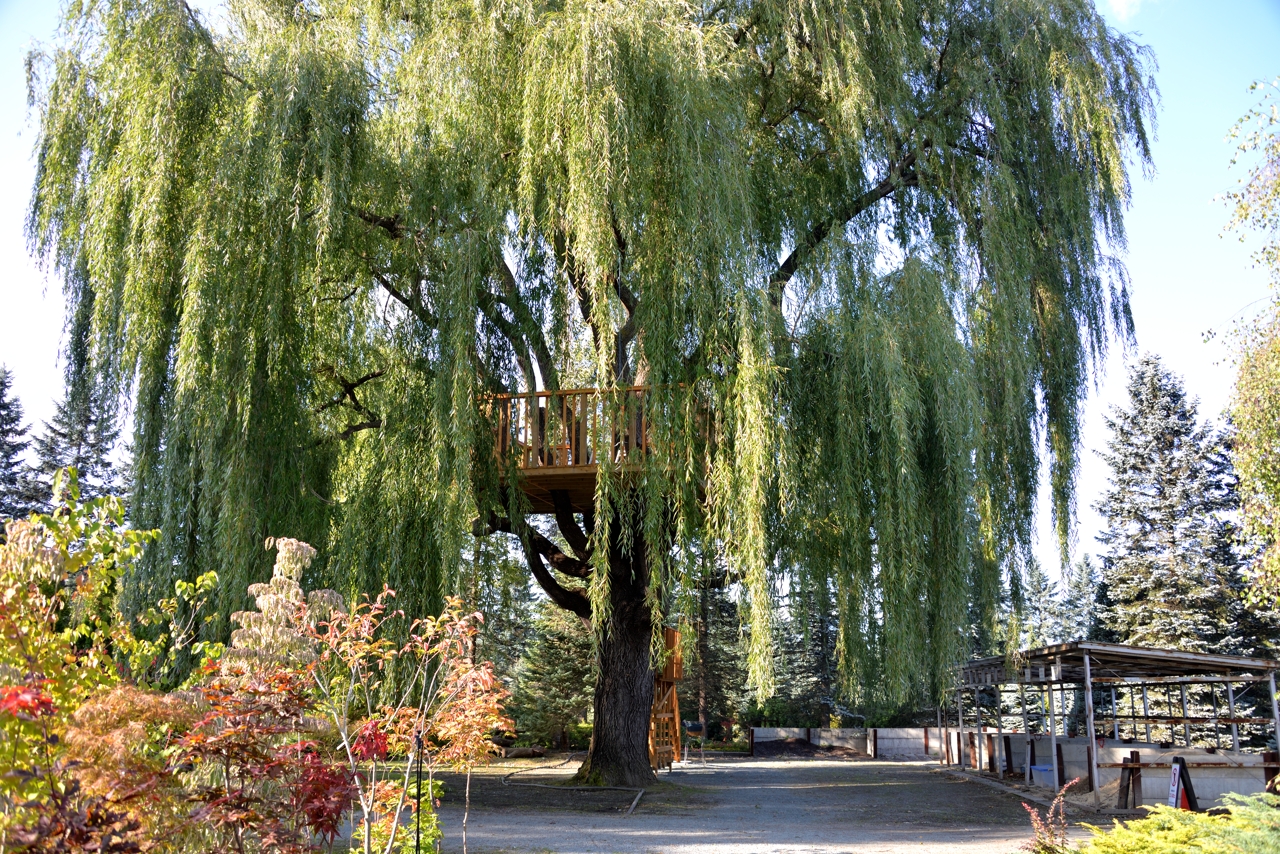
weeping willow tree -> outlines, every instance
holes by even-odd
[[[210,568],[221,573],[223,615],[241,606],[246,584],[270,574],[262,537],[288,534],[320,545],[320,583],[353,591],[395,587],[405,608],[422,613],[450,589],[473,536],[509,538],[551,600],[593,623],[599,665],[593,746],[583,777],[615,784],[646,780],[653,638],[715,552],[722,582],[742,591],[753,687],[773,691],[769,642],[777,585],[826,586],[839,619],[841,669],[852,685],[873,669],[888,696],[940,685],[961,650],[974,602],[981,613],[1030,546],[1038,469],[1047,456],[1059,538],[1068,542],[1081,397],[1107,341],[1132,334],[1120,249],[1131,165],[1148,163],[1152,94],[1145,51],[1106,25],[1088,0],[737,0],[702,4],[672,0],[236,0],[205,20],[181,0],[71,0],[57,43],[31,63],[41,132],[29,230],[35,251],[61,269],[87,268],[96,371],[135,412],[132,517],[164,534],[120,595],[139,604]],[[636,400],[617,391],[638,384],[651,436],[640,470],[610,463],[608,430],[594,437],[601,462],[593,502],[535,519],[493,443],[492,394],[598,387],[619,419]]]

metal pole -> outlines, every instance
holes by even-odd
[[[958,723],[957,757],[959,765],[963,770],[965,766],[964,735],[963,710],[962,699],[963,692],[962,687],[958,686],[956,690]]]
[[[1019,685],[1020,699],[1023,725],[1025,734],[1024,757],[1025,781],[1028,785],[1032,782],[1031,761],[1032,734],[1030,732],[1029,721],[1027,713],[1025,685]]]
[[[417,781],[415,797],[416,801],[415,812],[415,854],[420,854],[421,832],[421,793],[422,771],[422,741],[421,732],[417,731],[415,735],[415,749],[417,753]]]
[[[1050,717],[1050,747],[1053,769],[1053,789],[1057,791],[1060,777],[1059,772],[1057,752],[1057,724],[1053,702],[1053,689],[1052,683],[1048,686],[1049,698],[1048,702]]]
[[[1147,721],[1145,725],[1145,739],[1147,743],[1152,743],[1149,706],[1147,688],[1145,684],[1141,688],[1143,707],[1143,714]]]
[[[1189,717],[1186,684],[1180,685],[1182,715],[1184,719],[1184,741],[1187,747],[1190,747],[1190,726],[1185,718]]]
[[[1085,703],[1087,739],[1087,749],[1090,762],[1090,779],[1095,807],[1100,804],[1100,797],[1099,792],[1100,784],[1097,768],[1097,741],[1094,735],[1095,729],[1090,656],[1086,652],[1083,657],[1085,680]]]
[[[1269,683],[1271,694],[1271,701],[1276,740],[1278,746],[1277,749],[1280,750],[1280,703],[1277,698],[1275,671],[1269,672]]]
[[[1234,719],[1236,716],[1235,712],[1234,691],[1232,684],[1228,681],[1227,686],[1229,709],[1229,716]],[[1240,747],[1239,742],[1239,733],[1238,724],[1232,722],[1231,726],[1232,742],[1232,751],[1239,751]]]

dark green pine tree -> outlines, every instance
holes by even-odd
[[[739,610],[732,596],[719,578],[697,588],[693,621],[683,630],[684,668],[683,678],[678,684],[681,719],[702,724],[709,739],[717,739],[733,735],[722,724],[735,719],[746,694],[746,665]]]
[[[1227,436],[1198,420],[1196,401],[1187,397],[1181,379],[1169,372],[1154,355],[1143,357],[1130,372],[1128,408],[1114,410],[1107,423],[1113,435],[1103,456],[1111,469],[1111,485],[1097,505],[1107,524],[1099,539],[1107,549],[1103,556],[1104,603],[1100,617],[1116,642],[1201,652],[1250,655],[1264,651],[1275,636],[1273,622],[1265,615],[1252,614],[1243,606],[1244,570],[1249,557],[1239,545],[1235,521],[1239,504],[1236,477],[1229,459]]]
[[[582,619],[543,599],[534,622],[534,636],[528,647],[512,698],[511,710],[521,736],[554,747],[581,746],[586,734],[578,725],[589,723],[596,677],[595,657],[592,647],[591,630]]]
[[[26,517],[33,509],[31,481],[28,476],[23,456],[28,445],[27,428],[23,423],[23,408],[12,388],[12,376],[7,367],[0,365],[0,523],[7,519]],[[3,525],[0,524],[0,536],[3,536]]]
[[[108,392],[101,377],[92,367],[91,334],[94,302],[83,265],[76,265],[68,275],[67,287],[70,304],[76,307],[71,319],[66,352],[64,397],[58,402],[52,419],[44,424],[43,432],[33,441],[36,459],[33,475],[38,503],[48,506],[54,474],[60,469],[74,467],[78,474],[81,495],[85,498],[94,498],[117,491],[120,485],[117,467],[111,457],[119,435],[114,396]]]

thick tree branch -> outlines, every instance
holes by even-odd
[[[481,290],[477,295],[477,306],[486,319],[495,326],[511,345],[530,391],[536,390],[536,379],[531,369],[527,351],[528,341],[519,328],[503,315],[499,308],[499,299],[487,290]]]
[[[891,166],[885,178],[872,188],[837,209],[831,217],[815,224],[799,237],[795,246],[770,279],[769,288],[769,298],[775,308],[781,308],[785,288],[800,266],[826,237],[836,229],[841,228],[861,213],[902,187],[916,185],[917,177],[913,169],[917,156],[915,152],[910,152]]]
[[[613,289],[627,312],[627,320],[615,335],[614,348],[614,369],[616,382],[628,384],[632,381],[633,375],[629,352],[629,348],[637,333],[636,311],[638,303],[636,296],[622,280],[623,271],[628,253],[628,244],[619,224],[615,212],[611,205],[610,210],[611,227],[618,253],[617,271],[609,277]]]
[[[511,533],[518,537],[531,572],[548,597],[560,607],[570,611],[586,620],[591,620],[591,607],[589,598],[581,588],[567,588],[561,585],[547,569],[543,561],[543,555],[551,555],[552,566],[556,566],[558,557],[562,566],[570,562],[578,567],[576,572],[567,572],[568,566],[556,568],[566,574],[585,578],[589,570],[586,565],[567,556],[556,546],[522,520],[517,527],[508,519],[491,513],[484,527],[489,533],[500,532]]]
[[[342,391],[335,397],[314,410],[317,415],[335,407],[344,406],[363,416],[365,420],[349,425],[332,439],[345,440],[364,430],[381,428],[385,424],[380,416],[369,409],[359,398],[356,393],[360,387],[384,375],[384,370],[373,371],[355,380],[349,380],[338,373],[332,365],[326,364],[321,366],[320,373],[336,382]],[[317,447],[331,439],[322,439],[316,442]]]
[[[389,295],[404,306],[416,317],[430,328],[434,329],[438,328],[438,322],[436,318],[419,299],[412,300],[395,286],[388,275],[378,270],[373,270],[372,273],[375,279]]]
[[[343,441],[350,438],[359,432],[369,429],[379,429],[384,426],[381,419],[375,417],[365,421],[350,425],[342,430],[335,438],[340,441]]]
[[[403,237],[405,232],[400,215],[388,216],[380,215],[363,208],[354,208],[353,213],[369,225],[383,229],[392,239],[399,239]]]
[[[560,585],[548,571],[542,561],[542,557],[534,550],[530,542],[522,540],[523,549],[532,574],[549,598],[560,607],[573,613],[585,620],[590,620],[592,615],[590,601],[583,590],[579,588],[566,588]]]
[[[341,405],[345,401],[349,401],[355,410],[364,414],[370,414],[356,396],[355,392],[361,386],[385,375],[385,370],[379,370],[371,372],[353,381],[348,380],[337,373],[335,368],[331,365],[326,364],[321,367],[321,374],[332,379],[341,387],[342,391],[338,396],[317,408],[315,412],[319,414],[335,406]]]
[[[588,535],[579,527],[574,517],[574,511],[567,492],[562,490],[551,490],[551,496],[554,504],[557,523],[562,534],[579,559],[584,562],[589,561],[591,556],[591,549]]]
[[[524,333],[539,369],[545,388],[551,391],[558,391],[560,387],[558,372],[550,351],[542,326],[536,322],[520,294],[514,275],[503,258],[498,266],[498,271],[503,290],[496,298],[512,312]]]

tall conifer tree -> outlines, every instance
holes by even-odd
[[[592,695],[596,673],[591,647],[591,632],[578,617],[545,600],[537,607],[531,641],[528,646],[513,691],[513,713],[521,732],[554,747],[568,747],[575,725],[587,722],[591,713]]]
[[[1057,621],[1059,589],[1036,559],[1032,558],[1028,562],[1024,577],[1023,600],[1024,647],[1029,648],[1039,647],[1058,641]]]
[[[1091,366],[1114,335],[1131,335],[1127,290],[1108,247],[1123,245],[1130,163],[1146,163],[1152,100],[1146,51],[1108,26],[1089,0],[753,0],[703,5],[674,0],[308,0],[229,0],[225,29],[208,29],[183,0],[107,0],[72,4],[61,42],[35,74],[41,129],[30,229],[37,248],[64,268],[84,261],[93,298],[94,371],[136,402],[132,515],[164,533],[120,595],[138,606],[172,590],[174,577],[218,569],[223,617],[242,607],[245,585],[268,575],[261,538],[285,533],[319,543],[318,582],[353,590],[397,588],[400,606],[423,612],[452,587],[471,535],[512,537],[548,597],[596,627],[595,735],[583,779],[647,785],[652,639],[699,546],[717,549],[745,594],[750,684],[764,696],[777,686],[770,650],[778,575],[820,574],[834,595],[837,659],[850,679],[873,648],[888,695],[945,689],[972,600],[989,621],[1004,568],[1029,548],[1044,435],[1060,541],[1067,543],[1082,398]],[[607,430],[593,438],[602,471],[592,500],[555,507],[562,540],[544,535],[500,477],[486,395],[567,389],[561,378],[601,387],[606,419],[622,421],[626,386],[647,385],[644,476],[614,466]]]
[[[33,442],[36,460],[32,480],[37,485],[39,502],[47,505],[54,476],[59,469],[76,468],[81,495],[86,498],[95,498],[115,491],[119,486],[116,466],[111,457],[119,435],[116,413],[116,402],[104,386],[104,377],[93,371],[91,334],[94,302],[92,289],[88,285],[85,264],[81,261],[68,270],[66,288],[70,303],[76,308],[70,319],[65,357],[63,397],[57,402],[53,416]]]
[[[1197,419],[1197,403],[1187,397],[1181,379],[1169,372],[1155,356],[1145,356],[1130,370],[1128,407],[1116,409],[1106,421],[1112,434],[1103,457],[1111,469],[1110,487],[1096,506],[1107,524],[1099,539],[1105,546],[1102,573],[1108,602],[1101,617],[1118,642],[1226,654],[1250,654],[1262,651],[1269,641],[1267,624],[1245,610],[1242,594],[1246,586],[1244,568],[1248,557],[1239,544],[1235,521],[1239,507],[1236,478],[1229,459],[1226,436]]]
[[[0,365],[0,536],[3,536],[3,520],[25,517],[35,508],[32,484],[28,476],[24,454],[29,444],[27,437],[27,428],[23,423],[23,408],[13,389],[12,375],[7,367]]]
[[[1096,639],[1099,585],[1100,579],[1099,571],[1089,554],[1085,555],[1068,567],[1060,589],[1055,640],[1061,642]]]

